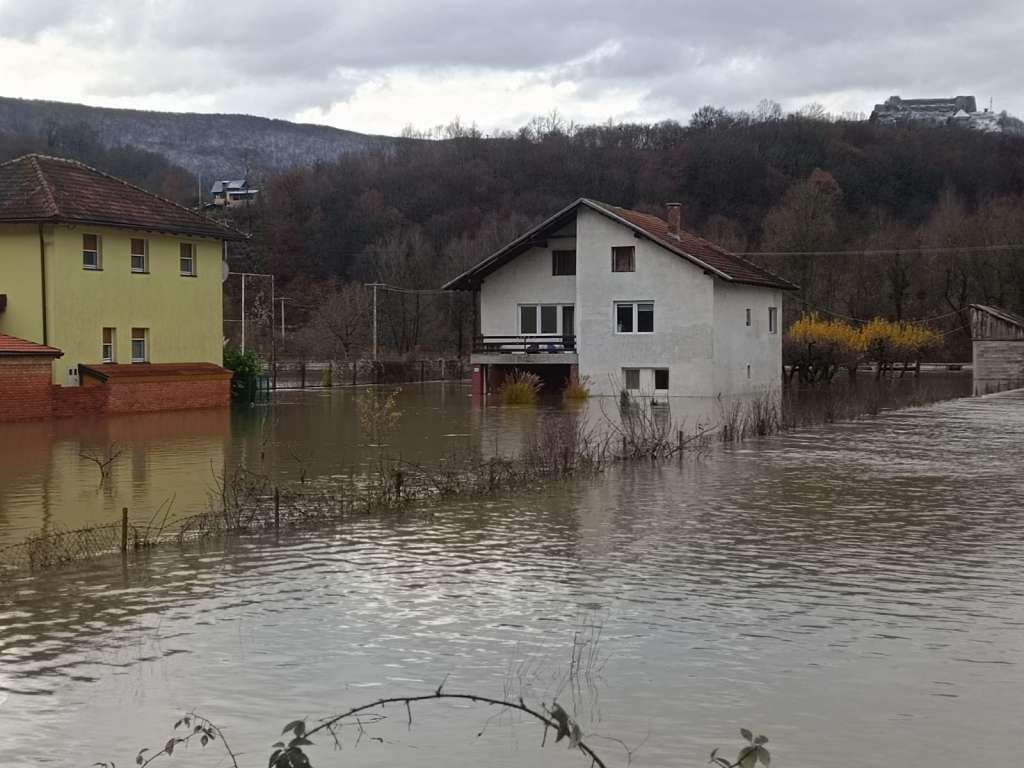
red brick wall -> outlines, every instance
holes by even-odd
[[[51,357],[39,357],[10,356],[12,357],[0,357],[0,421],[21,421],[47,419],[51,417],[52,411],[51,381],[52,377]]]
[[[230,404],[230,376],[217,379],[180,380],[169,382],[108,382],[104,389],[109,389],[110,394],[107,409],[107,413],[128,413],[222,407]]]
[[[81,416],[95,416],[105,412],[109,395],[109,391],[104,387],[65,387],[54,385],[52,389],[53,393],[53,418],[65,418]]]

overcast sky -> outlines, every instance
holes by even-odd
[[[740,110],[769,97],[791,110],[816,100],[833,112],[870,112],[873,104],[892,94],[915,97],[975,94],[979,103],[1024,116],[1021,46],[1024,41],[1024,4],[1019,0],[609,0],[314,0],[134,0],[0,0],[0,95],[172,111],[239,112],[328,124],[357,131],[395,134],[408,124],[424,130],[458,117],[485,130],[513,128],[554,109],[575,122],[685,120],[705,102]]]

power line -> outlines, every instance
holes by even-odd
[[[1005,244],[999,245],[948,247],[925,247],[898,249],[834,250],[836,251],[766,251],[744,252],[735,254],[743,257],[758,256],[833,256],[856,255],[884,255],[962,253],[983,252],[997,252],[1019,250],[1024,250],[1024,244]]]

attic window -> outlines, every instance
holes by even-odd
[[[635,272],[635,246],[612,247],[612,272]]]
[[[575,250],[552,250],[552,276],[576,275],[576,254]]]

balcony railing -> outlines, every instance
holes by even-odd
[[[576,353],[576,335],[562,335],[560,336],[478,336],[474,338],[473,352],[479,354],[544,354],[551,353],[555,354]]]

